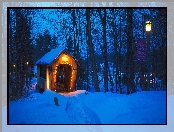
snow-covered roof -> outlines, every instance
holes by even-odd
[[[49,52],[47,53],[40,59],[36,62],[37,66],[39,64],[50,64],[62,53],[65,49],[65,47],[57,47],[59,48],[53,49]]]

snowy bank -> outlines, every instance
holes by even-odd
[[[23,100],[20,100],[16,102],[9,102],[9,120],[10,124],[166,124],[166,92],[162,91],[154,91],[138,92],[133,94],[127,95],[118,94],[109,92],[107,93],[100,92],[92,93],[88,92],[87,94],[84,90],[79,90],[75,92],[67,93],[63,93],[59,94],[49,90],[47,90],[42,94],[38,93],[34,93],[29,97]],[[55,105],[54,101],[54,97],[58,97],[58,106]]]

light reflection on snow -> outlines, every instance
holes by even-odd
[[[86,90],[76,90],[78,91],[70,92],[59,92],[59,94],[66,96],[64,97],[75,96],[79,96],[77,95],[82,94],[86,92]]]

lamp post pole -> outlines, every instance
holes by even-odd
[[[147,32],[147,43],[148,41],[147,46],[147,90],[150,90],[150,56],[149,51],[150,53],[149,49],[150,51],[150,32],[151,31]]]
[[[147,58],[146,56],[147,60],[147,89],[145,89],[149,91],[150,89],[150,34],[152,23],[149,21],[146,22],[146,26],[147,40]]]

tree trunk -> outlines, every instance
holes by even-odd
[[[94,47],[92,41],[91,30],[90,15],[90,9],[86,9],[87,24],[87,29],[88,43],[87,41],[88,45],[90,54],[90,58],[92,66],[93,73],[92,76],[93,74],[94,84],[95,90],[96,92],[100,92],[99,84],[98,81],[98,77],[97,73],[96,64],[94,53]]]
[[[127,71],[126,73],[127,77],[127,94],[130,94],[131,91],[131,93],[135,92],[134,81],[134,61],[133,46],[133,38],[132,33],[133,35],[132,30],[132,9],[127,9],[128,21],[128,36],[127,51],[127,63],[126,68],[127,66],[126,70],[127,68],[126,72]]]
[[[122,19],[121,18],[121,13],[120,16],[120,28],[119,32],[120,42],[119,51],[117,55],[117,63],[116,67],[117,71],[116,70],[117,76],[117,83],[119,86],[120,91],[119,89],[121,95],[122,93],[121,80],[120,76],[120,72],[118,72],[122,70],[121,69],[123,62],[120,61],[121,50],[122,44],[122,36],[121,38],[122,34],[121,35],[122,31],[122,26],[121,28],[122,24],[121,26]]]
[[[113,43],[115,53],[114,54],[114,65],[116,68],[116,73],[114,73],[115,77],[114,75],[115,79],[116,89],[116,93],[117,93],[119,81],[120,81],[119,78],[119,69],[118,71],[119,67],[119,63],[120,65],[119,60],[119,54],[117,50],[118,46],[118,42],[117,37],[116,28],[115,23],[116,25],[115,20],[116,19],[115,15],[114,15],[112,23],[113,31],[114,45]],[[112,13],[115,14],[115,10],[113,9],[112,8]],[[121,26],[120,28],[121,31]],[[121,23],[119,24],[121,25]]]
[[[100,15],[100,18],[102,22],[103,28],[103,51],[104,65],[104,82],[105,92],[108,92],[108,63],[107,54],[107,50],[106,35],[106,9],[104,9],[104,17],[103,19],[100,11],[99,9],[97,10]]]
[[[108,92],[108,63],[107,54],[107,50],[106,35],[106,9],[104,9],[104,17],[102,21],[103,25],[103,29],[104,29],[103,33],[104,31],[103,36],[104,40],[103,38],[103,45],[104,43],[103,47],[103,51],[104,65],[104,80],[105,92]]]
[[[74,38],[74,55],[76,55],[76,50],[77,52],[76,45],[76,35],[77,29],[76,25],[77,25],[75,21],[76,20],[75,13],[75,9],[73,9],[72,18],[73,16],[73,24]],[[76,31],[75,29],[76,27]]]

